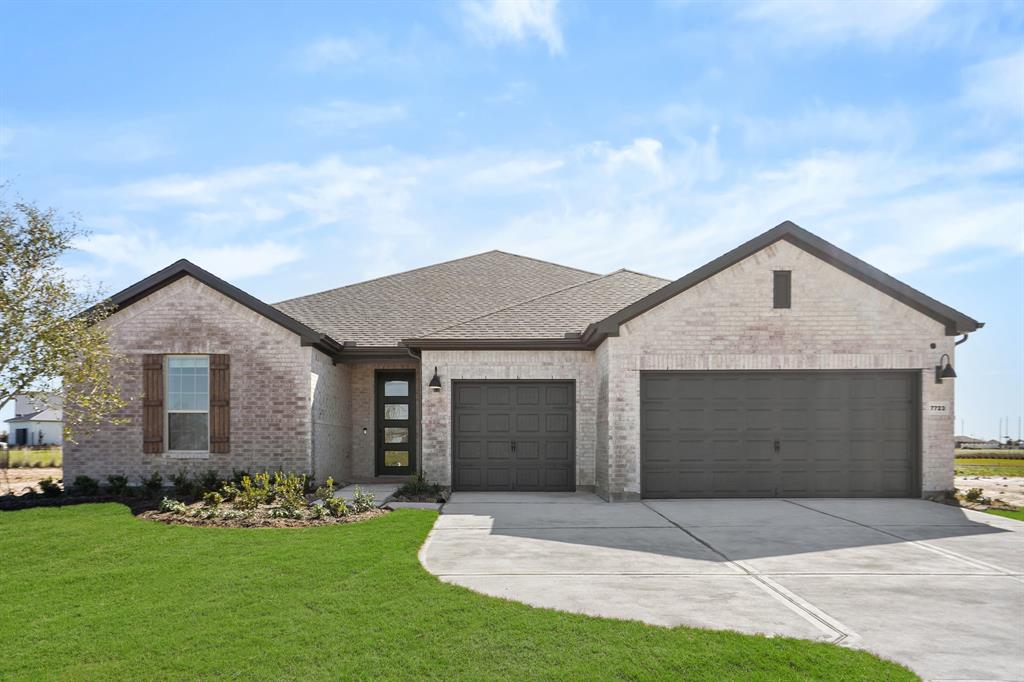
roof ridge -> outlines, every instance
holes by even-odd
[[[571,285],[511,304],[495,309],[472,318],[471,318],[425,333],[424,338],[440,332],[455,328],[510,309],[570,290],[575,288],[594,283],[596,281],[608,278],[619,272],[619,270],[605,275],[597,275],[591,279]]]
[[[319,295],[338,291],[361,285],[388,279],[440,266],[454,263],[489,254],[495,253],[536,262],[569,270],[597,276],[599,274],[577,268],[535,258],[512,253],[497,249],[475,253],[464,256],[405,270],[360,281],[279,301],[271,305],[275,306]]]
[[[627,268],[619,268],[619,269],[609,274],[615,274],[621,272],[625,272],[662,281],[669,282],[673,281],[673,280],[650,274],[641,272]]]

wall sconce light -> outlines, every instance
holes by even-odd
[[[433,392],[440,392],[442,389],[442,385],[437,369],[438,369],[435,365],[435,370],[433,376],[430,381],[428,385],[429,390]]]
[[[950,362],[950,356],[947,354],[943,354],[940,358],[939,364],[935,366],[935,383],[939,384],[943,383],[943,379],[948,379],[956,378],[957,375]],[[946,361],[943,367],[943,358]]]

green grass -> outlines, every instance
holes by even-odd
[[[20,449],[12,448],[8,451],[9,459],[9,464],[10,468],[25,467],[58,467],[62,466],[62,447],[35,450],[29,449]]]
[[[1003,510],[987,509],[987,513],[1021,521],[1024,521],[1024,508],[1013,511]]]
[[[228,529],[169,526],[136,518],[123,505],[101,504],[0,513],[0,554],[3,558],[3,603],[0,609],[0,632],[4,633],[3,675],[11,679],[253,679],[266,680],[347,679],[543,680],[917,679],[909,670],[866,653],[823,643],[685,628],[668,629],[544,610],[484,596],[441,582],[421,568],[416,555],[437,514],[406,509],[360,524],[302,529]]]
[[[956,458],[955,463],[955,474],[961,476],[1024,476],[1024,459],[1001,459],[979,458]]]
[[[998,459],[1005,459],[1012,455],[1019,458],[1024,455],[1024,450],[1018,449],[955,449],[956,457],[974,457]]]

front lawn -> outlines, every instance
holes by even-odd
[[[12,468],[29,467],[62,467],[62,447],[32,449],[28,448],[17,448],[13,447],[8,450],[8,466]]]
[[[435,679],[458,680],[525,679],[623,680],[672,679],[818,679],[871,680],[916,679],[910,671],[862,652],[825,644],[685,628],[667,629],[543,610],[480,595],[439,581],[421,568],[416,555],[437,514],[406,509],[360,524],[299,529],[224,529],[166,525],[134,518],[121,504],[101,504],[0,513],[3,600],[0,616],[4,645],[2,676],[12,679],[218,679],[263,680]]]
[[[1014,510],[990,509],[986,509],[987,513],[1021,521],[1024,521],[1024,508],[1020,509]]]

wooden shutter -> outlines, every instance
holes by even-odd
[[[164,452],[164,384],[163,355],[155,354],[146,354],[143,358],[143,452],[157,454]]]
[[[210,356],[209,369],[210,401],[210,453],[230,453],[230,356],[226,354],[215,354]]]

